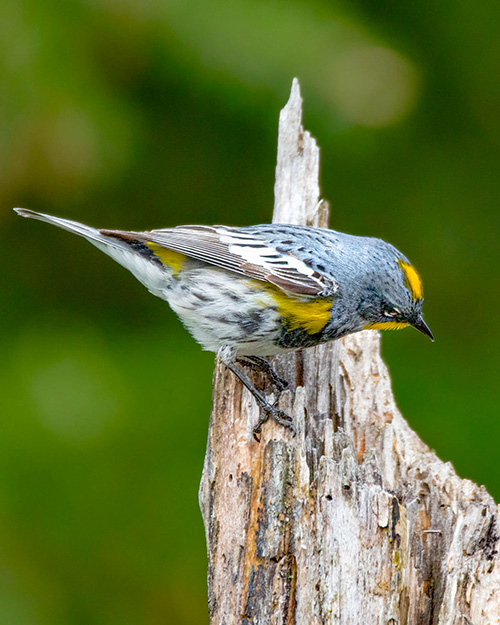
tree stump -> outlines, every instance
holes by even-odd
[[[380,357],[380,337],[376,331],[365,331],[334,342],[272,359],[277,372],[292,384],[279,398],[279,406],[293,416],[298,436],[270,421],[263,427],[261,443],[255,441],[251,432],[260,415],[253,397],[223,365],[215,365],[213,403],[205,462],[200,489],[200,503],[207,537],[209,610],[212,625],[250,624],[345,625],[500,625],[499,509],[484,488],[457,476],[451,464],[440,461],[409,427],[396,407],[387,368]],[[314,139],[302,127],[302,102],[298,82],[294,80],[290,99],[280,116],[273,222],[328,226],[328,207],[319,197],[319,150]],[[248,372],[257,386],[263,387],[272,401],[272,390],[262,376]]]

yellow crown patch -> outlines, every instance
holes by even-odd
[[[398,263],[404,274],[406,279],[406,285],[412,295],[413,299],[422,299],[423,295],[423,287],[421,279],[419,275],[414,266],[402,260],[398,261]]]

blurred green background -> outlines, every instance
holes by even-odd
[[[0,480],[0,623],[8,625],[187,625],[207,623],[205,542],[197,500],[210,409],[213,356],[200,350],[164,302],[151,296],[132,276],[82,240],[46,225],[18,219],[10,207],[23,206],[105,227],[144,229],[186,223],[253,224],[271,219],[278,112],[287,99],[293,75],[299,77],[305,99],[305,123],[322,147],[322,191],[332,204],[332,227],[352,233],[379,236],[401,248],[420,269],[426,288],[425,316],[437,339],[433,345],[416,331],[385,334],[383,344],[399,405],[412,426],[442,458],[500,498],[498,397],[500,362],[499,215],[500,173],[500,3],[494,0],[460,3],[449,0],[384,1],[112,0],[3,0],[0,9],[0,237],[1,241]]]

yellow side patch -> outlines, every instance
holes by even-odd
[[[398,264],[402,270],[405,275],[407,286],[411,293],[414,299],[422,299],[423,295],[423,288],[421,279],[418,273],[414,267],[410,264],[404,261],[400,260]]]
[[[171,268],[174,273],[178,273],[180,270],[186,258],[185,255],[163,247],[153,243],[147,243],[148,248],[158,257],[163,264]]]
[[[393,330],[402,329],[409,326],[409,323],[403,322],[399,322],[389,321],[387,322],[370,323],[364,326],[364,329],[385,330]]]
[[[307,301],[301,301],[289,296],[278,288],[268,287],[267,288],[278,305],[278,312],[282,317],[290,330],[300,329],[304,330],[310,334],[315,334],[323,330],[330,319],[330,314],[333,301],[320,298]]]

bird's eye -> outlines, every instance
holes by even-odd
[[[393,318],[399,315],[400,315],[400,311],[396,308],[392,308],[384,311],[384,316],[389,318]]]

